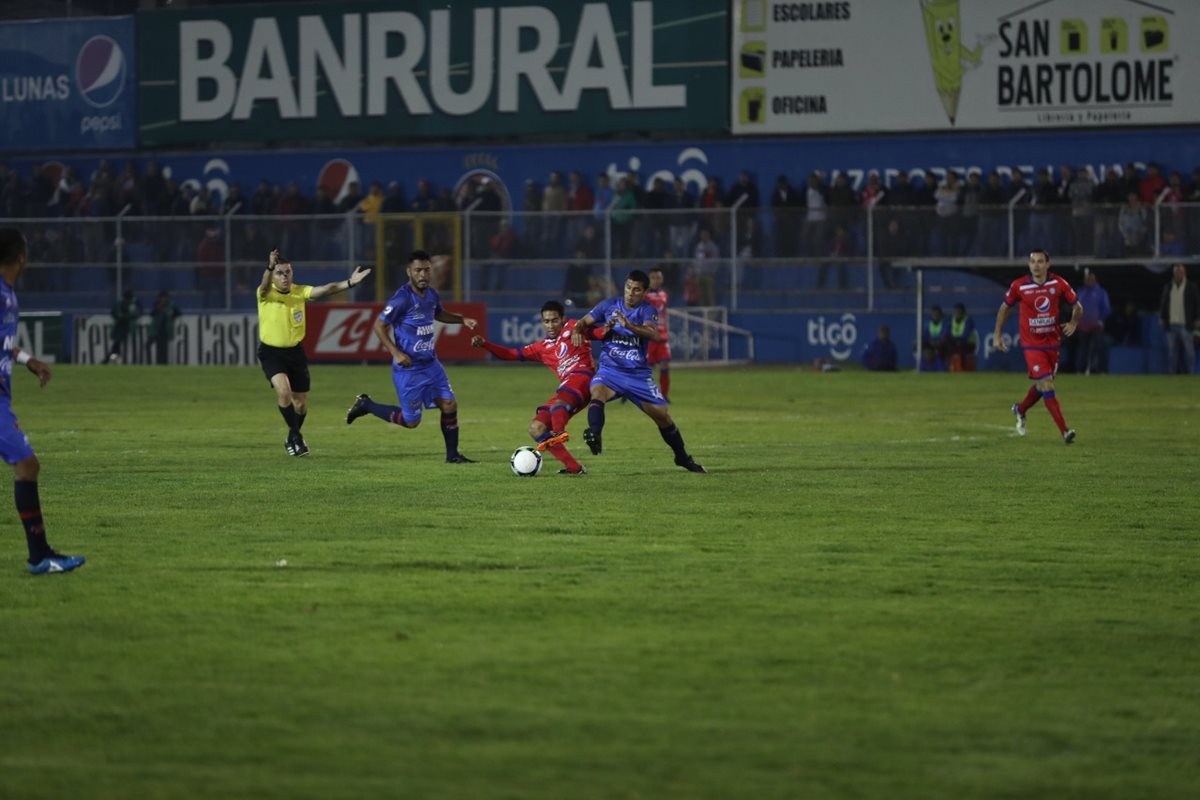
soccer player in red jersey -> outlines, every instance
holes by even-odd
[[[570,418],[587,405],[590,397],[589,384],[595,372],[590,338],[577,346],[572,344],[572,334],[578,320],[565,320],[565,307],[557,301],[548,301],[542,306],[540,317],[547,338],[518,349],[508,348],[489,342],[481,336],[472,337],[472,346],[486,350],[501,360],[540,362],[552,369],[561,381],[553,396],[538,408],[529,428],[529,433],[536,442],[538,450],[547,450],[565,466],[559,474],[586,475],[586,468],[577,461],[564,445],[570,436],[565,429]],[[592,331],[592,338],[602,338],[608,329],[603,326]]]
[[[1017,434],[1026,435],[1025,413],[1042,398],[1060,431],[1064,444],[1072,444],[1077,433],[1066,426],[1055,391],[1054,377],[1057,371],[1062,336],[1072,336],[1084,311],[1073,289],[1063,277],[1050,272],[1050,257],[1046,250],[1033,250],[1028,257],[1030,274],[1012,281],[997,315],[994,332],[994,340],[998,349],[1006,353],[1009,348],[1002,338],[1002,329],[1015,305],[1019,305],[1019,337],[1027,365],[1029,378],[1034,382],[1023,401],[1012,405]],[[1059,326],[1059,306],[1064,302],[1073,306],[1070,321]]]
[[[657,341],[650,341],[647,346],[647,362],[652,368],[657,364],[659,368],[658,382],[664,398],[669,399],[671,353],[668,338],[669,334],[667,316],[668,293],[664,288],[664,275],[662,269],[654,268],[648,271],[650,283],[649,289],[645,294],[645,300],[655,307],[658,313],[658,327],[661,338]]]

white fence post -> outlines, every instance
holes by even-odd
[[[224,215],[224,246],[225,268],[225,307],[227,311],[232,310],[232,271],[233,267],[232,250],[232,217],[241,207],[243,203],[239,202]]]
[[[123,218],[132,208],[132,204],[127,204],[118,214],[116,218],[115,229],[115,238],[114,242],[115,250],[116,277],[115,281],[116,289],[116,293],[119,298],[123,295],[123,272],[124,250],[123,227]]]
[[[748,195],[743,194],[730,209],[731,227],[731,244],[730,305],[733,310],[738,310],[738,260],[739,256],[738,247],[738,218],[737,213],[740,208],[748,199]]]
[[[472,255],[471,251],[472,235],[472,215],[476,207],[482,203],[482,198],[477,198],[463,211],[463,299],[467,302],[472,302],[471,289],[471,276]]]

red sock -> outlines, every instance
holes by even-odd
[[[1059,429],[1061,434],[1065,434],[1068,429],[1063,417],[1060,405],[1053,391],[1045,394],[1045,405]]]
[[[563,463],[566,468],[572,472],[578,472],[581,468],[580,464],[562,444],[549,448],[550,454]]]
[[[1042,396],[1041,392],[1035,385],[1030,387],[1029,391],[1024,399],[1018,406],[1018,410],[1020,414],[1025,415],[1029,409],[1035,405]]]
[[[562,406],[555,406],[551,411],[551,430],[556,433],[560,433],[564,431],[570,418],[570,410]]]
[[[670,371],[667,369],[661,369],[659,379],[660,387],[664,398],[668,398],[670,385]]]

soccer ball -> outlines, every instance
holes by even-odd
[[[510,460],[511,468],[514,474],[521,477],[534,477],[538,475],[542,467],[542,454],[532,447],[522,446],[513,453]]]

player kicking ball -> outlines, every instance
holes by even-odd
[[[554,371],[560,382],[553,396],[537,409],[528,429],[539,451],[547,451],[565,465],[558,474],[583,475],[588,472],[564,446],[569,437],[566,427],[569,420],[587,405],[589,397],[589,384],[596,371],[589,339],[578,345],[572,343],[572,334],[577,324],[577,320],[564,320],[565,310],[561,303],[551,300],[542,305],[540,317],[546,335],[543,340],[515,349],[497,345],[476,334],[472,339],[472,346],[484,349],[501,360],[542,363]],[[592,328],[596,339],[608,332],[602,327]]]
[[[1058,366],[1062,337],[1069,337],[1075,332],[1083,310],[1074,290],[1064,278],[1050,272],[1050,258],[1047,250],[1032,250],[1029,256],[1029,274],[1013,281],[998,312],[993,337],[998,349],[1005,353],[1010,349],[1002,338],[1002,329],[1014,306],[1019,306],[1019,338],[1027,365],[1029,378],[1035,382],[1022,401],[1011,406],[1016,420],[1016,432],[1022,436],[1026,435],[1026,413],[1040,400],[1044,400],[1046,407],[1059,429],[1063,442],[1069,446],[1076,439],[1076,432],[1066,425],[1056,394],[1054,381]],[[1073,306],[1070,321],[1059,326],[1059,307],[1064,302]]]
[[[649,276],[641,270],[632,270],[625,281],[623,296],[602,300],[577,324],[571,338],[573,346],[582,345],[591,329],[598,324],[608,328],[602,347],[599,369],[590,383],[589,425],[583,436],[594,456],[602,453],[602,432],[605,421],[605,403],[618,396],[625,396],[655,422],[663,439],[675,453],[675,464],[691,472],[702,473],[707,472],[686,450],[683,438],[667,409],[667,401],[655,381],[647,357],[647,342],[660,340],[657,309],[644,299],[650,284]]]

